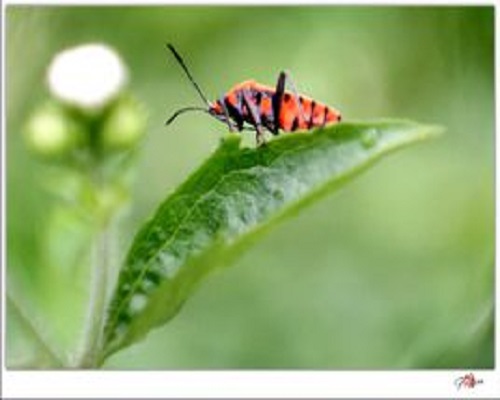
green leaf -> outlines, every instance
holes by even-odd
[[[227,264],[265,228],[350,181],[354,175],[385,155],[395,150],[439,134],[442,128],[405,121],[386,120],[367,123],[344,123],[316,131],[284,135],[259,148],[240,148],[240,135],[229,135],[215,152],[191,177],[163,202],[153,217],[138,233],[128,254],[112,302],[105,331],[106,341],[103,357],[139,340],[153,328],[166,322],[174,316],[202,277],[219,266]]]

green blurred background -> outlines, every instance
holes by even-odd
[[[39,165],[28,153],[21,138],[22,125],[33,108],[47,96],[43,75],[52,56],[65,47],[98,40],[116,48],[130,68],[131,89],[147,107],[150,118],[134,187],[135,202],[121,236],[123,253],[136,230],[166,196],[213,151],[227,128],[203,114],[186,115],[167,128],[162,124],[174,109],[201,102],[165,47],[165,42],[174,42],[208,96],[215,99],[234,84],[251,78],[273,86],[280,70],[290,69],[299,91],[340,109],[346,121],[386,117],[406,118],[445,126],[448,132],[439,139],[395,154],[369,170],[341,191],[321,201],[271,231],[231,267],[208,278],[171,323],[154,331],[142,342],[109,358],[105,368],[331,368],[493,368],[494,240],[494,7],[135,7],[54,7],[8,6],[6,19],[7,209],[9,287],[33,305],[55,290],[42,278],[40,238],[51,201],[40,187]],[[79,305],[67,300],[80,284],[75,274],[75,285],[57,293],[73,324],[59,324],[64,338],[81,329]],[[16,319],[9,316],[7,354],[12,359],[21,358],[31,350]],[[59,316],[46,312],[32,318],[57,321]],[[253,145],[253,134],[245,133],[245,142]]]

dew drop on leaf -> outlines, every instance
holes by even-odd
[[[375,129],[369,129],[362,133],[361,138],[361,142],[364,148],[370,148],[372,147],[376,144],[379,137],[379,132]]]

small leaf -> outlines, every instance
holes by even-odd
[[[346,183],[356,174],[384,155],[403,146],[426,139],[440,132],[442,128],[422,125],[413,122],[388,120],[369,123],[344,123],[316,131],[284,135],[260,148],[240,148],[240,136],[230,134],[217,150],[189,179],[164,201],[151,220],[146,223],[137,235],[129,252],[114,295],[106,328],[106,346],[103,352],[106,356],[140,339],[154,327],[163,324],[174,316],[200,279],[216,267],[226,264],[265,228],[272,226],[275,222]]]

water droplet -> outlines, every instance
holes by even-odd
[[[285,196],[282,190],[273,190],[272,193],[273,197],[277,200],[279,201],[283,201],[285,197]]]
[[[128,329],[129,324],[128,323],[124,323],[122,322],[117,325],[113,333],[113,337],[115,338],[124,336]]]
[[[144,278],[141,284],[141,288],[143,292],[147,294],[152,292],[157,287],[157,283],[155,281],[145,278]]]
[[[364,148],[370,148],[372,147],[376,144],[379,137],[379,132],[375,129],[369,129],[362,133],[361,138],[361,142]]]
[[[148,296],[141,294],[135,294],[130,301],[129,308],[131,314],[135,314],[143,310],[147,304],[148,300]]]
[[[158,255],[158,260],[161,267],[161,274],[165,277],[169,278],[173,278],[176,274],[180,266],[179,260],[174,254],[167,252],[163,252]]]

